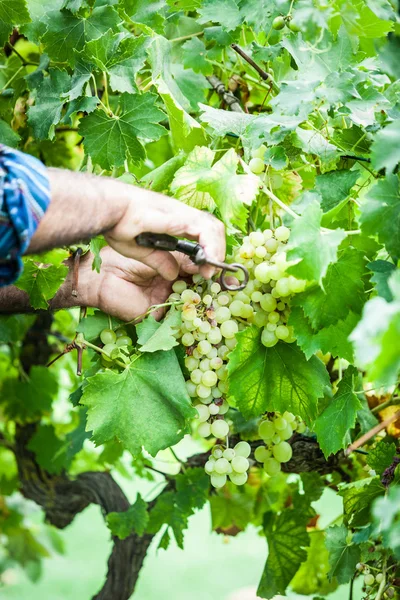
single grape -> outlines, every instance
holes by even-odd
[[[245,441],[241,441],[236,444],[234,448],[236,456],[247,458],[250,456],[251,450],[251,446]]]
[[[101,341],[104,345],[113,344],[114,344],[117,338],[116,334],[113,330],[109,329],[105,329],[100,333],[100,337]]]
[[[184,346],[188,347],[193,345],[195,341],[194,337],[189,331],[182,336],[181,341]]]
[[[297,432],[300,433],[300,434],[305,432],[307,427],[306,426],[304,422],[300,422],[297,427]]]
[[[375,577],[371,574],[368,574],[364,576],[364,582],[366,586],[371,586],[373,585],[375,581]]]
[[[204,467],[207,474],[209,474],[209,476],[212,472],[213,474],[215,462],[211,462],[210,460],[206,462]]]
[[[115,332],[117,338],[127,336],[127,332],[126,329],[122,328],[118,328]]]
[[[225,293],[218,294],[217,301],[220,306],[226,306],[230,303],[230,299],[229,295]]]
[[[210,358],[210,362],[213,359],[218,357],[218,349],[216,347],[212,347],[209,353],[206,355],[209,360]]]
[[[211,305],[213,300],[211,295],[207,294],[203,297],[202,303],[203,302],[207,307]]]
[[[219,414],[222,415],[226,414],[227,413],[229,409],[229,405],[227,401],[225,400],[224,399],[222,403],[219,407]]]
[[[228,382],[226,381],[219,381],[219,385],[218,386],[222,393],[222,395],[224,395],[228,393],[229,389]]]
[[[269,293],[265,293],[262,297],[260,303],[261,307],[264,311],[269,313],[275,311],[277,304],[277,302],[275,298]]]
[[[261,439],[266,440],[271,440],[275,434],[275,429],[274,425],[271,421],[265,420],[260,423],[258,430],[259,435]]]
[[[294,422],[296,418],[294,414],[290,412],[286,411],[285,411],[282,416],[287,422],[288,423],[292,423]]]
[[[210,414],[209,410],[207,406],[202,404],[200,404],[195,406],[196,409],[198,413],[199,422],[201,423],[206,422],[209,418]]]
[[[193,321],[193,325],[197,328],[201,325],[202,321],[200,317],[196,317]]]
[[[201,321],[200,325],[199,326],[199,330],[201,333],[208,334],[211,329],[211,324],[207,321]]]
[[[209,365],[210,363],[210,368],[215,369],[220,369],[223,364],[223,362],[221,358],[217,356],[217,357],[211,359]]]
[[[201,380],[203,385],[210,388],[214,386],[217,383],[218,379],[217,374],[213,371],[209,370],[205,372],[204,372]]]
[[[251,152],[252,158],[258,158],[263,159],[267,148],[263,143],[262,145],[257,148]]]
[[[249,238],[250,243],[255,247],[262,246],[264,243],[264,237],[262,233],[258,231],[254,231],[250,233]]]
[[[227,474],[229,470],[229,463],[227,459],[223,457],[217,460],[215,464],[214,470],[219,474]]]
[[[199,363],[199,368],[203,373],[209,370],[210,368],[210,359],[206,358],[204,359],[202,359]]]
[[[197,314],[196,308],[192,305],[188,305],[182,309],[182,318],[187,321],[192,321],[196,318]],[[190,290],[186,290],[184,291],[188,291]]]
[[[221,345],[218,349],[218,356],[222,359],[224,359],[227,355],[229,353],[230,349],[224,344],[225,345]]]
[[[281,441],[279,444],[275,445],[272,451],[275,459],[281,463],[285,463],[289,461],[292,457],[293,451],[292,453],[292,448],[289,443],[285,441]]]
[[[235,456],[235,450],[231,448],[228,448],[224,450],[223,455],[228,461],[231,461]]]
[[[199,367],[199,361],[192,356],[188,356],[186,357],[185,358],[185,365],[189,372],[193,371],[194,370]]]
[[[226,381],[228,377],[228,372],[227,367],[226,365],[222,365],[217,371],[216,374],[219,380],[222,381]]]
[[[273,332],[276,330],[277,326],[276,324],[272,323],[267,323],[266,328],[268,331]]]
[[[261,263],[255,267],[254,274],[257,280],[264,284],[269,283],[270,279],[270,267],[269,263],[265,262]]]
[[[236,322],[232,320],[225,320],[221,325],[220,329],[223,336],[228,340],[234,338],[236,334],[238,331],[238,326]]]
[[[274,458],[268,458],[264,463],[263,467],[265,472],[272,477],[281,471],[281,464]]]
[[[362,571],[364,568],[364,564],[362,563],[357,563],[356,565],[356,569],[360,571]]]
[[[197,395],[196,389],[196,385],[191,381],[186,381],[186,386],[188,393],[190,397],[196,397]]]
[[[279,244],[277,240],[273,238],[266,240],[265,245],[266,248],[268,253],[274,253],[277,249]]]
[[[208,422],[204,422],[199,424],[197,431],[200,436],[205,438],[210,436],[211,432],[211,427],[209,423]]]
[[[200,398],[200,402],[203,404],[208,405],[213,401],[213,397],[211,393],[208,397],[204,398]],[[196,397],[197,395],[197,390],[196,392]]]
[[[276,432],[272,439],[272,442],[275,444],[279,444],[282,440],[279,434],[277,433]]]
[[[281,340],[285,340],[289,338],[289,328],[283,325],[279,325],[276,329],[275,334],[277,338]]]
[[[275,30],[281,30],[285,27],[286,21],[285,23],[285,18],[282,16],[278,16],[276,17],[275,17],[272,23],[272,28]]]
[[[262,259],[266,257],[267,253],[267,251],[265,247],[263,246],[258,246],[255,250],[255,257],[259,259]]]
[[[104,345],[102,350],[107,356],[111,358],[115,358],[118,356],[118,352],[119,352],[117,347],[116,344],[112,343],[109,343]]]
[[[253,174],[260,174],[264,171],[265,167],[265,165],[264,161],[260,158],[252,158],[249,163],[249,167]]]
[[[229,474],[229,478],[232,483],[236,485],[243,485],[247,482],[248,476],[247,472],[241,473],[240,473],[233,472]]]
[[[206,386],[203,384],[198,384],[196,388],[196,392],[199,398],[201,398],[208,399],[210,395],[210,387]]]
[[[254,454],[255,460],[261,463],[265,463],[266,459],[270,457],[270,453],[265,446],[258,446],[255,450]]]
[[[240,316],[245,319],[249,319],[253,316],[254,312],[252,306],[250,305],[243,305],[242,311]]]
[[[194,293],[191,302],[196,305],[200,303],[201,301],[201,297],[198,293]]]
[[[261,337],[261,341],[264,346],[268,348],[276,345],[278,341],[278,339],[275,334],[275,332],[271,332],[264,328]]]
[[[211,482],[212,486],[216,488],[220,488],[224,486],[225,485],[227,480],[227,476],[226,475],[222,475],[212,474],[211,477]]]
[[[213,282],[210,287],[211,292],[215,294],[217,294],[221,291],[221,287],[219,283],[215,282]]]
[[[293,434],[293,430],[290,424],[288,423],[287,427],[282,431],[279,432],[279,437],[280,435],[281,440],[286,440],[290,439]]]
[[[282,430],[284,430],[287,426],[287,421],[282,417],[277,416],[273,421],[274,427],[278,433]]]
[[[222,334],[219,328],[215,327],[213,327],[209,332],[207,335],[207,341],[211,344],[216,345],[220,343],[222,339]]]
[[[278,241],[282,242],[286,242],[289,239],[290,235],[290,229],[285,226],[279,226],[275,231],[275,237]]]
[[[185,289],[186,291],[187,286],[186,282],[181,280],[178,280],[173,283],[172,288],[173,292],[180,294],[182,294]]]
[[[240,316],[242,311],[243,307],[246,306],[243,302],[236,300],[234,300],[230,305],[229,309],[230,309],[232,315],[235,316]]]
[[[301,31],[301,28],[293,19],[289,21],[289,28],[292,32],[296,32],[296,33]]]
[[[128,336],[122,336],[118,338],[117,339],[116,343],[117,347],[121,347],[128,346],[132,345],[132,339]]]
[[[204,340],[199,343],[197,348],[200,354],[202,355],[206,355],[211,349],[211,344],[208,340]]]
[[[195,293],[194,291],[189,289],[185,289],[181,294],[181,300],[185,303],[191,303]]]
[[[255,254],[255,249],[253,245],[249,243],[250,244],[244,244],[240,249],[240,257],[246,259],[251,259]]]
[[[212,423],[211,428],[211,432],[214,437],[221,439],[227,436],[229,432],[229,426],[227,422],[223,420],[217,420]]]
[[[238,455],[233,458],[231,463],[232,465],[233,470],[238,473],[242,473],[246,472],[249,468],[249,461],[245,457]]]
[[[259,303],[260,303],[261,300],[263,295],[261,291],[257,290],[251,294],[251,298],[252,302]]]
[[[231,316],[231,312],[229,308],[225,306],[221,306],[216,310],[215,315],[216,322],[221,324],[229,320]]]
[[[190,375],[190,378],[193,383],[197,385],[201,383],[202,374],[203,374],[201,370],[200,369],[196,369],[192,371]]]
[[[209,405],[209,411],[210,415],[214,416],[218,414],[219,414],[220,410],[218,405],[217,407],[217,405],[213,403]]]
[[[236,293],[235,298],[235,300],[243,302],[245,304],[250,304],[251,300],[249,296],[245,292],[245,290],[244,290]]]
[[[384,577],[383,573],[378,573],[375,578],[376,582],[379,584],[383,581]]]

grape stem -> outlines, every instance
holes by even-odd
[[[101,348],[87,341],[83,338],[78,341],[83,345],[92,349],[108,358],[110,358],[108,354]],[[125,369],[128,365],[117,359],[116,358],[113,362],[119,366]],[[133,363],[137,358],[138,357],[134,357],[132,361]]]
[[[377,594],[375,598],[375,600],[382,600],[383,594],[385,590],[386,584],[386,570],[387,562],[386,557],[383,561],[382,566],[382,572],[383,578],[381,582],[380,583]]]
[[[185,465],[184,467],[184,462],[179,458],[171,446],[169,449],[171,453],[175,459],[181,466],[182,473],[186,471]]]
[[[136,321],[150,314],[156,310],[163,307],[179,305],[184,303],[180,301],[173,301],[151,306],[147,311],[139,315],[130,321],[129,321],[125,324],[132,324]]]
[[[363,445],[369,440],[382,430],[384,429],[393,422],[400,418],[400,410],[374,427],[372,429],[362,436],[356,441],[350,445],[348,447],[345,451],[345,456],[349,456],[352,452]]]

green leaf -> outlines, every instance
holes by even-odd
[[[224,529],[228,529],[232,527],[236,527],[243,530],[247,527],[253,517],[254,509],[254,498],[249,494],[243,493],[236,487],[231,484],[227,484],[226,489],[224,486],[224,491],[210,497],[210,505],[213,530]]]
[[[30,17],[25,0],[0,0],[0,45],[3,46],[7,41],[15,26],[22,25],[30,21]]]
[[[393,23],[389,21],[380,19],[371,9],[364,0],[353,0],[351,4],[351,10],[346,10],[346,0],[337,0],[334,4],[337,9],[341,13],[341,17],[346,28],[349,34],[357,36],[371,38],[373,39],[384,36],[393,29]]]
[[[62,96],[70,87],[70,77],[66,71],[62,71],[58,69],[49,69],[49,76],[44,78],[36,90],[35,101],[35,105],[30,107],[28,113],[29,124],[32,126],[35,135],[40,141],[48,138],[52,140],[55,134],[55,126],[61,121],[62,110],[65,100]]]
[[[239,8],[235,0],[204,0],[201,9],[197,9],[201,17],[197,20],[201,23],[206,23],[210,21],[214,23],[220,23],[223,29],[230,31],[235,29],[241,24],[242,18]]]
[[[187,419],[193,418],[195,412],[191,405],[177,359],[174,352],[147,353],[140,356],[121,373],[109,372],[100,372],[89,378],[80,403],[88,407],[88,419],[87,428],[94,432],[93,439],[97,445],[116,438],[134,455],[139,455],[143,445],[149,453],[154,455],[159,451],[177,443],[187,431]]]
[[[204,146],[199,146],[194,148],[187,158],[184,165],[176,171],[174,178],[171,184],[171,190],[176,198],[188,205],[201,210],[205,209],[211,211],[215,208],[215,204],[212,198],[208,192],[199,191],[197,184],[210,173],[215,154],[212,150]]]
[[[339,584],[347,583],[353,578],[356,566],[360,559],[361,552],[359,547],[352,542],[348,542],[349,532],[343,524],[339,526],[329,527],[326,531],[326,546],[329,552],[329,561],[331,568],[329,574],[330,579],[336,577]]]
[[[400,203],[399,180],[397,175],[388,175],[386,179],[380,180],[369,190],[361,207],[361,227],[365,234],[372,236],[376,235],[381,243],[384,244],[388,252],[392,255],[396,257],[400,256]]]
[[[302,149],[305,153],[314,155],[320,158],[323,163],[328,164],[333,162],[337,159],[339,155],[337,147],[325,139],[318,131],[302,129],[298,127],[293,135],[293,145],[298,148]]]
[[[52,60],[63,63],[65,62],[73,66],[76,60],[74,50],[79,52],[84,46],[86,42],[100,37],[110,29],[116,30],[120,22],[119,16],[112,6],[99,6],[92,9],[88,18],[80,18],[65,10],[61,11],[55,10],[47,12],[44,19],[47,25],[47,30],[42,39],[46,52]]]
[[[292,509],[285,509],[278,516],[267,512],[264,518],[264,530],[268,543],[268,556],[256,595],[265,598],[271,598],[277,594],[284,594],[287,587],[301,565],[307,559],[307,553],[305,549],[310,543],[309,536],[306,529],[306,520],[302,514]]]
[[[156,533],[166,524],[172,529],[174,536],[179,547],[183,549],[183,533],[188,525],[188,518],[193,512],[192,507],[189,513],[185,511],[180,503],[179,494],[171,491],[161,493],[153,509],[151,510],[149,524],[146,530],[150,533]],[[169,542],[169,534],[166,539],[161,541],[160,546],[164,548],[168,546]],[[163,538],[167,535],[165,532]]]
[[[96,270],[97,273],[100,273],[101,263],[102,265],[102,260],[100,255],[101,249],[108,245],[106,241],[103,236],[96,236],[90,240],[90,251],[94,256],[92,264],[92,270]]]
[[[23,339],[27,332],[34,322],[36,317],[32,315],[0,315],[0,343],[18,342]]]
[[[161,32],[163,28],[165,18],[164,17],[166,6],[165,0],[122,0],[121,4],[124,9],[132,21],[146,25],[150,28],[158,32]]]
[[[250,206],[258,194],[260,182],[257,176],[250,174],[246,174],[240,175],[236,174],[239,159],[234,149],[230,149],[219,161],[214,164],[212,168],[208,173],[203,175],[197,184],[197,189],[204,192],[208,192],[214,200],[218,208],[224,223],[229,227],[238,227],[243,230],[245,229],[247,214],[247,207]]]
[[[298,594],[309,595],[316,593],[329,594],[334,591],[337,587],[336,581],[329,581],[327,577],[329,570],[329,554],[325,546],[324,531],[312,530],[310,537],[310,545],[307,549],[307,559],[301,565],[290,584],[290,588]]]
[[[385,489],[378,478],[369,478],[358,480],[342,486],[339,491],[339,495],[343,497],[344,519],[345,524],[352,527],[358,527],[368,524],[370,517],[370,512],[371,506],[374,500],[385,493]]]
[[[0,119],[0,138],[3,144],[13,147],[17,147],[20,140],[20,136],[13,130],[9,124],[4,121],[5,120]]]
[[[376,533],[383,536],[383,543],[385,547],[391,549],[394,553],[395,557],[400,560],[400,486],[391,486],[387,495],[381,498],[377,499],[373,505],[372,511]]]
[[[350,247],[339,250],[337,262],[329,266],[325,277],[322,281],[322,289],[317,286],[311,287],[304,292],[294,297],[293,302],[296,306],[301,306],[309,320],[312,327],[316,330],[334,325],[340,320],[347,319],[350,311],[357,315],[361,313],[365,298],[364,284],[362,278],[365,272],[365,259],[363,253]]]
[[[289,268],[288,271],[300,279],[315,280],[321,283],[327,272],[329,265],[337,260],[337,255],[338,247],[345,237],[345,232],[340,229],[332,230],[323,234],[321,227],[322,210],[317,202],[312,202],[307,207],[300,218],[296,219],[293,223],[291,236],[288,248],[287,256],[289,261],[297,261],[297,264]]]
[[[158,140],[166,131],[159,123],[166,115],[155,105],[157,98],[154,94],[146,93],[144,94],[122,94],[120,98],[120,114],[116,116],[109,116],[101,109],[82,119],[78,131],[84,138],[84,145],[85,149],[95,163],[105,169],[110,170],[113,166],[120,167],[124,165],[125,160],[129,159],[136,163],[145,158],[145,150],[138,138]]]
[[[316,178],[316,184],[315,189],[322,197],[321,207],[324,213],[331,211],[348,198],[351,189],[355,184],[360,175],[358,171],[338,170],[319,175]]]
[[[395,265],[390,262],[382,260],[377,260],[367,264],[367,268],[375,273],[371,278],[371,282],[375,284],[376,290],[379,296],[383,297],[386,301],[390,302],[394,299],[391,291],[389,287],[389,279],[390,277],[396,269]]]
[[[197,73],[201,73],[206,76],[208,75],[212,75],[213,71],[213,66],[206,60],[206,48],[203,42],[199,38],[195,37],[186,42],[182,47],[183,55],[183,63],[185,68],[189,68]]]
[[[39,465],[51,474],[59,474],[70,465],[66,453],[67,445],[56,436],[55,430],[52,425],[40,425],[29,441],[27,448],[33,452]]]
[[[182,512],[186,514],[193,514],[195,509],[201,509],[207,500],[209,489],[209,479],[203,468],[200,467],[196,468],[187,468],[184,472],[177,475],[175,479],[176,483],[176,502]]]
[[[391,465],[396,454],[396,445],[392,442],[385,442],[385,440],[381,440],[376,446],[369,450],[367,459],[368,465],[380,475]]]
[[[400,118],[384,128],[375,135],[374,141],[371,147],[371,158],[373,168],[378,171],[382,169],[386,169],[386,173],[391,174],[400,161],[400,148],[398,143],[400,136]]]
[[[136,326],[138,337],[138,342],[141,352],[156,352],[162,350],[167,351],[178,345],[176,335],[181,327],[182,321],[181,311],[172,306],[166,316],[162,323],[158,323],[151,315]]]
[[[152,70],[153,82],[157,89],[165,105],[170,125],[172,140],[175,149],[189,152],[196,146],[206,145],[207,141],[207,137],[205,132],[201,126],[187,111],[191,110],[190,103],[179,88],[172,71],[171,54],[173,50],[173,44],[161,36],[156,36],[153,41],[150,53],[150,61],[152,65]]]
[[[177,170],[181,167],[185,161],[185,155],[182,153],[172,157],[157,168],[153,170],[141,177],[141,183],[150,189],[160,192],[166,191],[171,183]]]
[[[52,299],[65,279],[68,272],[68,267],[64,265],[57,265],[38,262],[28,258],[24,263],[24,271],[15,284],[18,288],[27,292],[29,296],[31,306],[36,309],[48,309],[48,300]]]
[[[221,109],[217,109],[201,103],[200,108],[203,112],[200,116],[200,120],[208,124],[214,131],[216,137],[221,137],[230,133],[238,136],[242,136],[245,134],[247,127],[257,119],[262,118],[242,112],[231,112]]]
[[[358,373],[355,367],[349,366],[346,370],[342,379],[339,384],[337,392],[330,403],[318,417],[314,426],[314,431],[316,432],[319,444],[326,457],[345,447],[349,431],[355,427],[357,412],[362,406],[354,392],[358,379]]]
[[[57,379],[53,372],[42,366],[33,366],[30,371],[29,380],[18,380],[13,378],[5,379],[3,383],[0,403],[3,407],[4,413],[11,419],[23,422],[34,420],[41,417],[43,413],[50,413],[52,402],[58,391],[58,386]]]
[[[107,515],[106,522],[112,534],[122,540],[125,539],[134,532],[140,536],[142,536],[149,522],[149,515],[147,511],[147,504],[138,492],[135,503],[126,511],[122,512],[112,512]]]
[[[281,342],[271,348],[265,348],[261,343],[261,332],[257,327],[253,326],[237,334],[238,343],[234,351],[230,353],[228,367],[230,375],[230,394],[239,409],[247,418],[260,415],[267,411],[283,411],[288,410],[302,417],[307,423],[311,423],[316,417],[318,413],[318,399],[323,397],[325,388],[329,383],[329,378],[324,365],[318,358],[314,357],[307,361],[302,351],[294,344],[288,344]]]
[[[80,320],[79,324],[77,325],[76,330],[79,333],[84,333],[84,338],[88,341],[92,341],[99,337],[100,334],[103,329],[109,328],[109,317],[104,313],[100,311],[96,310],[93,315],[89,315]],[[121,321],[111,317],[111,324],[113,328],[114,328],[121,324]]]

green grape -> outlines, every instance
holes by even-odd
[[[187,333],[186,333],[182,336],[181,341],[184,346],[188,347],[193,345],[195,341],[194,336],[189,332]]]
[[[207,474],[212,474],[214,470],[215,461],[212,461],[208,460],[205,464],[204,468]]]
[[[379,584],[383,581],[384,577],[383,573],[378,573],[375,578],[376,582]]]
[[[268,331],[273,332],[276,330],[277,326],[276,324],[272,323],[267,323],[266,328]]]
[[[306,281],[304,280],[297,279],[291,276],[289,279],[290,288],[292,293],[300,293],[305,290],[306,285]]]
[[[224,399],[221,405],[219,405],[219,414],[222,415],[226,414],[227,413],[229,409],[229,405],[227,401]]]
[[[278,339],[275,334],[274,332],[271,332],[264,328],[261,337],[261,341],[264,346],[268,348],[276,345],[278,341]]]
[[[254,274],[257,280],[264,284],[269,283],[270,279],[270,267],[269,263],[265,262],[261,263],[255,267]]]
[[[226,306],[230,303],[230,299],[229,295],[225,293],[218,294],[217,301],[220,306]]]
[[[229,390],[228,382],[226,381],[219,381],[219,385],[218,386],[221,391],[223,395],[227,394]]]
[[[249,240],[251,244],[255,247],[262,246],[264,243],[264,237],[262,233],[258,231],[254,231],[249,234]]]
[[[284,297],[288,296],[291,292],[291,291],[288,278],[284,277],[277,281],[276,288],[276,289],[280,296]]]
[[[204,340],[199,343],[197,348],[200,354],[202,355],[206,355],[211,349],[211,345],[209,341],[208,340]]]
[[[260,158],[252,158],[249,162],[249,167],[253,174],[260,174],[264,171],[265,167],[265,165],[264,161]]]
[[[199,404],[195,406],[195,407],[198,413],[198,418],[200,423],[205,422],[209,419],[210,414],[209,410],[207,406],[202,404]]]
[[[242,473],[246,472],[249,468],[249,461],[244,457],[239,455],[234,457],[231,462],[233,470],[237,473]]]
[[[249,296],[244,292],[246,291],[238,291],[235,296],[235,300],[243,302],[245,304],[250,304],[251,301]]]
[[[211,432],[216,438],[221,439],[227,436],[229,432],[229,426],[227,422],[223,420],[217,420],[212,423],[211,428]]]
[[[217,294],[221,291],[221,287],[219,283],[215,282],[213,282],[210,287],[211,292],[215,294]]]
[[[249,319],[252,317],[254,313],[253,309],[251,305],[243,305],[242,311],[240,316],[245,319]]]
[[[196,369],[192,371],[190,375],[190,378],[193,383],[197,385],[200,384],[203,372],[199,369]]]
[[[180,294],[182,294],[185,289],[186,291],[187,286],[186,282],[181,280],[178,280],[173,283],[172,288],[173,292]]]
[[[229,463],[227,459],[222,457],[223,458],[220,458],[216,461],[214,469],[216,473],[223,475],[223,474],[227,474],[229,470]]]
[[[281,441],[279,444],[275,445],[272,451],[275,459],[281,463],[285,463],[289,461],[292,457],[293,452],[291,447],[289,443],[285,441]]]
[[[223,450],[221,446],[219,445],[215,445],[212,450],[212,454],[215,459],[218,459],[222,457],[223,455]]]
[[[364,576],[364,582],[366,586],[371,586],[373,585],[375,581],[375,577],[371,574],[368,574]]]
[[[279,325],[276,329],[275,334],[277,338],[281,340],[285,340],[289,338],[289,328],[283,325]]]
[[[226,365],[222,365],[218,370],[216,374],[219,380],[222,381],[226,381],[228,377],[228,372],[227,367]]]
[[[187,356],[185,359],[185,365],[188,370],[188,371],[192,371],[198,368],[199,366],[199,360],[194,358],[191,356]]]
[[[223,457],[229,461],[231,461],[235,456],[235,450],[231,448],[226,448],[223,453]]]
[[[210,360],[210,368],[216,370],[221,368],[223,364],[223,360],[219,357],[215,357]]]
[[[260,446],[255,449],[254,456],[256,461],[261,463],[265,463],[266,459],[270,457],[270,453],[267,449],[267,448],[263,446]]]
[[[267,251],[265,247],[263,246],[258,246],[255,250],[255,257],[262,259],[266,257]]]
[[[270,229],[266,229],[262,231],[264,238],[265,242],[264,243],[273,237],[273,231]]]
[[[199,368],[203,373],[209,370],[210,368],[210,359],[206,358],[204,359],[202,359],[199,363]]]
[[[215,327],[213,327],[207,335],[207,341],[214,345],[219,344],[222,339],[222,334],[219,328]]]
[[[211,427],[209,423],[208,422],[204,422],[199,424],[197,431],[200,436],[205,438],[210,436],[211,432]]]
[[[211,360],[218,357],[218,349],[216,347],[212,347],[209,353],[206,355],[209,360]]]
[[[272,27],[273,29],[278,31],[283,29],[285,27],[286,21],[285,23],[285,18],[282,16],[279,16],[275,17],[272,23]]]
[[[127,332],[126,329],[122,328],[118,328],[115,332],[117,338],[127,336]]]
[[[234,449],[236,456],[247,458],[250,456],[251,450],[251,446],[245,441],[240,441],[235,445]]]
[[[202,321],[200,317],[196,317],[193,321],[193,325],[197,328],[201,325]]]
[[[293,19],[289,21],[289,28],[291,31],[296,33],[301,31],[301,28]]]
[[[246,306],[243,302],[236,300],[235,300],[230,304],[230,308],[229,306],[232,315],[235,316],[240,316],[242,311],[243,307]]]
[[[189,289],[185,289],[181,294],[181,300],[185,303],[191,303],[194,296],[195,296],[195,292],[194,291]]]
[[[275,311],[277,304],[277,302],[275,298],[269,293],[265,293],[262,297],[260,303],[261,307],[264,311],[269,313]]]
[[[290,424],[288,424],[286,428],[282,431],[279,432],[279,433],[281,440],[286,440],[290,439],[293,434],[293,430]]]
[[[212,300],[213,300],[211,295],[208,294],[204,296],[202,302],[208,307],[212,304]]]
[[[202,333],[206,334],[210,332],[211,328],[211,324],[207,321],[201,321],[200,325],[199,326],[199,331]]]
[[[272,439],[275,434],[275,429],[274,424],[270,421],[265,420],[260,423],[258,430],[259,435],[261,439],[268,440]]]
[[[273,311],[268,314],[268,321],[273,324],[277,324],[278,323],[280,319],[280,315],[278,312],[274,311]]]
[[[306,426],[304,422],[300,422],[298,426],[297,427],[297,432],[300,433],[300,434],[305,432],[306,430]]]
[[[272,441],[274,444],[278,444],[282,441],[280,435],[277,433],[275,433],[274,437],[273,435]]]
[[[290,229],[285,226],[279,226],[275,231],[275,237],[278,241],[283,242],[289,241],[288,240],[290,236]]]
[[[205,398],[200,398],[200,402],[203,404],[208,405],[213,401],[213,397],[211,393],[210,395]],[[196,394],[197,396],[197,392],[196,390]]]
[[[199,398],[208,399],[210,395],[210,389],[209,387],[204,385],[205,384],[198,384],[196,388],[196,392]]]
[[[187,321],[192,321],[196,318],[197,314],[197,311],[195,307],[191,305],[188,305],[182,309],[182,318]],[[188,291],[190,290],[185,290]]]
[[[111,358],[115,358],[118,356],[118,352],[119,352],[117,347],[116,344],[112,343],[107,343],[109,344],[105,344],[102,350],[107,356]]]
[[[281,464],[274,458],[268,458],[264,463],[263,467],[265,472],[272,477],[281,471]]]
[[[277,249],[279,244],[277,240],[273,238],[271,238],[265,242],[265,246],[268,252],[272,254],[273,253],[275,253]]]
[[[234,338],[236,334],[238,331],[238,326],[236,322],[232,320],[225,320],[221,325],[220,329],[223,336],[228,340]]]
[[[114,344],[117,338],[116,334],[113,330],[109,329],[105,329],[100,333],[100,337],[101,341],[104,345]]]
[[[290,412],[286,411],[285,411],[282,416],[287,422],[288,423],[292,423],[294,422],[296,418],[294,414]]]
[[[263,143],[262,145],[257,148],[251,152],[252,158],[258,158],[263,159],[267,148]]]
[[[132,339],[128,336],[122,336],[118,338],[117,339],[116,343],[117,347],[129,346],[132,345]]]
[[[255,291],[251,294],[251,298],[252,302],[259,303],[260,303],[261,300],[263,295],[262,292],[258,291]],[[245,306],[247,306],[246,304]]]
[[[214,386],[217,383],[218,379],[217,374],[213,371],[209,370],[204,372],[201,381],[203,385],[210,388]]]
[[[227,480],[227,476],[225,475],[220,475],[212,474],[211,477],[211,482],[212,486],[216,488],[220,488],[224,486],[225,485]]]
[[[221,324],[224,322],[229,320],[231,316],[231,312],[229,308],[225,306],[221,306],[216,310],[215,315],[216,322]]]
[[[244,485],[246,482],[248,478],[248,474],[246,472],[242,473],[239,473],[233,472],[229,474],[229,478],[232,483],[236,485]]]
[[[218,414],[219,414],[219,406],[213,403],[209,405],[209,411],[210,415],[214,416]]]
[[[224,344],[225,345],[221,345],[218,349],[218,356],[222,359],[224,359],[227,355],[229,353],[230,349]],[[221,338],[222,340],[222,337]]]
[[[190,397],[195,397],[197,396],[196,389],[196,385],[191,381],[186,381],[186,386],[188,393]]]
[[[282,430],[284,430],[287,426],[287,422],[283,417],[279,417],[279,416],[274,419],[273,424],[275,429],[278,433]]]
[[[267,317],[267,313],[261,310],[255,312],[253,321],[256,326],[260,328],[266,326],[268,321]]]

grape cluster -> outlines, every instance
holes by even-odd
[[[228,476],[230,481],[236,485],[242,485],[246,483],[248,476],[247,472],[250,466],[248,458],[251,452],[251,447],[246,441],[241,441],[232,448],[224,448],[219,445],[214,446],[210,457],[205,466],[205,470],[211,477],[211,484],[216,488],[224,487]]]
[[[272,347],[282,340],[288,343],[295,341],[292,327],[287,325],[290,298],[295,294],[303,291],[305,287],[305,282],[287,274],[287,269],[290,265],[286,256],[285,247],[290,235],[290,230],[284,226],[280,226],[274,231],[267,229],[262,232],[254,231],[244,238],[241,246],[234,257],[235,262],[241,263],[248,269],[250,276],[249,283],[243,291],[236,293],[234,300],[229,307],[232,315],[263,328],[261,340],[265,347]]]
[[[288,441],[295,432],[301,433],[305,431],[306,427],[303,421],[286,410],[283,414],[277,413],[262,420],[259,426],[258,432],[265,445],[257,447],[253,455],[257,461],[263,464],[264,471],[270,476],[274,476],[281,471],[281,464],[289,461],[292,457],[292,448]]]
[[[102,362],[104,366],[110,366],[114,360],[120,357],[122,349],[126,350],[130,346],[132,346],[132,339],[127,335],[127,331],[123,328],[119,328],[115,331],[111,329],[105,329],[101,331],[100,336],[101,341],[104,345],[102,349]]]

